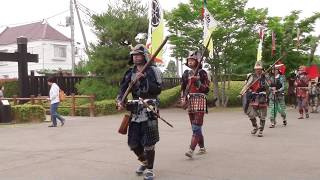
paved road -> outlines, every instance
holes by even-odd
[[[289,110],[288,121],[288,126],[284,128],[279,125],[274,129],[266,128],[263,139],[249,134],[251,129],[249,121],[239,109],[223,110],[211,109],[209,115],[206,116],[204,128],[205,140],[208,153],[201,156],[196,156],[190,160],[183,155],[187,151],[191,135],[190,125],[185,112],[179,109],[162,110],[163,117],[172,122],[175,128],[173,129],[160,122],[161,139],[157,147],[156,155],[155,172],[158,180],[320,180],[320,114],[311,114],[311,119],[297,120],[297,111]],[[91,118],[83,117],[70,117],[64,127],[48,128],[49,123],[9,125],[0,125],[0,180],[140,180],[143,178],[135,176],[134,171],[137,166],[137,161],[132,152],[128,150],[126,143],[126,137],[117,133],[122,115],[115,115],[104,117]]]

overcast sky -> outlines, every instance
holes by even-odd
[[[69,0],[8,0],[4,1],[1,1],[0,12],[0,32],[4,26],[12,26],[23,23],[28,23],[45,19],[54,27],[65,34],[66,36],[70,37],[70,29],[59,25],[65,24],[65,17],[69,15]],[[269,14],[273,16],[282,16],[286,15],[293,10],[302,10],[302,16],[306,17],[312,15],[313,12],[320,11],[320,0],[249,0],[248,7],[269,8]],[[100,13],[106,10],[107,3],[115,0],[77,0],[82,4],[95,12]],[[188,2],[188,0],[161,0],[162,5],[165,10],[170,10],[175,7],[181,2]],[[95,36],[91,32],[90,27],[86,26],[85,31],[88,41],[95,41]],[[77,22],[76,23],[76,41],[81,43],[83,45],[81,36],[81,32]],[[317,25],[317,30],[316,34],[320,34],[320,23],[318,20]],[[80,14],[84,20],[89,18],[82,13]],[[147,0],[143,0],[141,1],[147,2]]]

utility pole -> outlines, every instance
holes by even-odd
[[[75,50],[74,35],[74,19],[73,4],[73,0],[70,0],[70,20],[71,36],[71,51],[72,67],[72,76],[76,75],[75,74]]]
[[[78,18],[79,24],[81,29],[82,35],[84,41],[86,52],[87,55],[89,51],[88,50],[88,46],[86,38],[83,27],[81,19],[78,8],[76,1],[77,0],[74,0],[74,3],[76,11]]]

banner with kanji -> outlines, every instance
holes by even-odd
[[[160,4],[159,0],[150,0],[149,3],[149,22],[148,39],[146,45],[146,46],[151,54],[154,54],[155,52],[161,44],[164,38],[164,25],[163,10]],[[159,63],[163,63],[162,57],[163,55],[163,50],[161,50],[157,56],[155,60],[155,62]]]
[[[209,57],[213,58],[213,42],[211,37],[212,33],[215,29],[217,26],[217,22],[213,17],[206,7],[206,3],[204,3],[203,14],[204,27],[203,40],[204,44],[202,45],[206,46],[209,42],[208,49],[209,53]]]

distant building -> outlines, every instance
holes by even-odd
[[[70,39],[52,27],[46,22],[38,22],[29,24],[13,27],[7,27],[4,31],[0,33],[0,52],[15,52],[17,49],[17,45],[16,41],[17,37],[23,36],[28,38],[28,52],[34,54],[39,54],[39,63],[28,63],[28,71],[33,70],[37,71],[50,70],[71,70],[72,67]],[[10,78],[18,76],[18,67],[17,63],[13,62],[5,62],[1,61],[0,64],[0,78]]]

